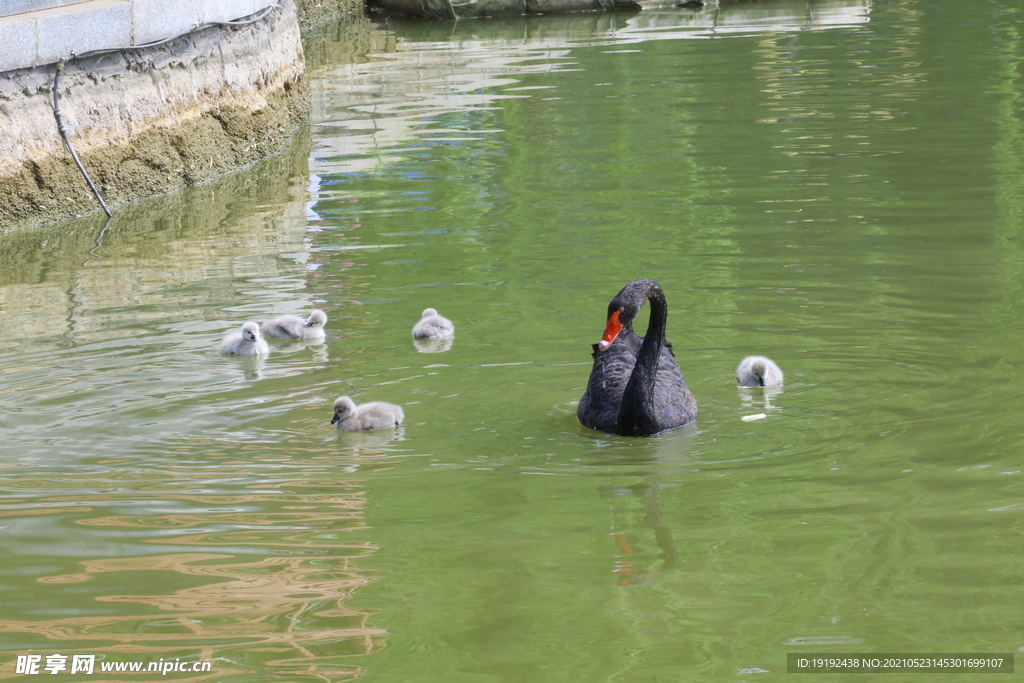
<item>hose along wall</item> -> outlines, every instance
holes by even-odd
[[[62,59],[56,64],[53,85],[53,110],[58,129],[63,141],[76,164],[102,209],[108,217],[113,217],[111,212],[78,156],[67,133],[60,110],[59,89],[59,77],[69,59],[73,59],[129,50],[139,50],[156,47],[176,40],[182,36],[175,36],[171,38],[142,45],[100,49],[87,52],[78,55],[72,54],[70,58]],[[225,26],[235,27],[253,24],[264,19],[272,12],[280,8],[282,0],[278,0],[274,5],[269,6],[249,19],[242,21],[218,22],[208,22],[201,25],[193,25],[189,33],[208,27]]]

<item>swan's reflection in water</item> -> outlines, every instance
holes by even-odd
[[[651,586],[659,584],[672,572],[683,570],[688,557],[687,543],[677,543],[677,536],[687,537],[688,529],[672,526],[671,519],[680,519],[680,509],[687,506],[686,499],[696,489],[670,490],[687,485],[693,475],[710,476],[727,476],[730,464],[760,458],[740,448],[730,454],[726,439],[721,439],[722,449],[713,461],[696,454],[697,435],[706,430],[718,430],[712,415],[708,424],[698,423],[646,438],[615,437],[608,435],[595,436],[595,457],[587,465],[606,472],[611,468],[615,478],[629,480],[628,484],[599,487],[602,497],[609,499],[613,517],[611,534],[615,548],[612,569],[617,584],[623,586]],[[769,413],[783,409],[772,402],[784,392],[783,386],[738,388],[742,412],[761,411]]]
[[[615,547],[611,570],[619,586],[655,586],[668,574],[677,569],[680,559],[673,528],[666,522],[664,491],[684,485],[679,478],[702,471],[691,459],[692,442],[700,427],[691,425],[653,436],[643,438],[600,435],[594,443],[610,452],[601,454],[592,464],[604,468],[617,466],[616,476],[640,479],[625,486],[599,486],[601,496],[612,501],[613,519],[611,536]],[[636,521],[636,506],[626,499],[639,500],[641,519]],[[629,518],[622,518],[614,511],[621,508],[630,509]],[[652,534],[655,548],[650,547]]]
[[[301,353],[307,349],[311,355],[313,360],[318,363],[326,363],[329,359],[327,346],[323,339],[308,340],[294,339],[284,339],[266,338],[273,352],[285,355],[297,353]]]
[[[231,361],[237,362],[241,365],[245,379],[250,381],[262,379],[267,355],[251,355],[247,356],[226,356],[225,358]]]
[[[441,339],[414,339],[413,343],[418,352],[423,353],[438,353],[447,351],[452,348],[454,341],[454,337],[448,337]]]
[[[742,408],[745,410],[756,409],[761,409],[765,411],[776,411],[782,409],[778,406],[772,405],[771,401],[775,398],[783,393],[783,386],[770,386],[766,387],[738,387],[738,390]]]
[[[643,513],[642,526],[653,531],[655,544],[660,551],[655,560],[642,565],[639,555],[642,551],[643,541],[637,534],[615,531],[610,534],[615,541],[617,552],[612,571],[618,585],[649,586],[658,584],[662,576],[676,568],[679,558],[672,528],[664,520],[664,502],[662,490],[681,485],[659,481],[656,475],[652,475],[629,487],[605,488],[602,492],[606,497],[633,496],[641,500]]]
[[[266,354],[242,355],[219,354],[221,360],[225,363],[236,363],[241,370],[243,377],[247,380],[252,381],[264,378],[264,371],[267,357],[275,351],[271,346],[270,352]]]
[[[392,445],[405,439],[405,426],[400,426],[395,428],[367,431],[348,431],[338,430],[338,445],[348,450],[349,455],[362,459],[368,458],[391,457],[401,455]]]

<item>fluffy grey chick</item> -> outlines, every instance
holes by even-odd
[[[746,356],[736,369],[737,382],[742,386],[746,387],[779,385],[783,383],[783,373],[777,364],[765,356]]]
[[[331,423],[336,425],[337,429],[345,431],[363,431],[398,427],[404,419],[404,412],[400,406],[384,402],[370,402],[357,406],[352,399],[347,396],[341,396],[334,402],[334,416]]]
[[[256,323],[251,321],[243,324],[240,331],[228,334],[222,341],[220,347],[220,353],[230,355],[259,355],[269,353],[269,348],[266,341],[260,337],[259,328]]]
[[[454,335],[454,324],[448,319],[438,314],[436,310],[432,308],[427,308],[423,312],[420,320],[417,322],[412,331],[412,335],[414,339],[442,339]]]
[[[308,319],[304,321],[298,316],[288,314],[277,317],[263,324],[262,333],[268,337],[291,339],[322,339],[325,335],[324,326],[327,320],[327,315],[320,309],[312,311]]]

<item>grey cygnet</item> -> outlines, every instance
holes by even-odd
[[[736,373],[738,385],[746,387],[782,385],[783,381],[783,372],[776,363],[764,356],[746,356],[737,367]]]
[[[421,319],[417,322],[412,331],[412,335],[414,339],[442,339],[454,335],[455,329],[452,321],[438,314],[436,310],[432,308],[427,308],[422,313]]]
[[[325,337],[324,325],[327,321],[327,315],[321,310],[317,309],[312,311],[308,319],[304,321],[300,317],[288,314],[277,317],[263,324],[262,333],[268,337],[291,339],[302,339],[311,340]]]
[[[395,404],[383,402],[370,402],[357,406],[349,396],[341,396],[334,403],[334,416],[331,423],[336,425],[337,429],[344,431],[364,431],[397,427],[404,421],[404,413],[401,407]]]
[[[220,353],[228,355],[260,355],[269,353],[269,348],[266,341],[260,335],[259,328],[256,323],[251,321],[243,324],[240,331],[226,335],[220,345]]]

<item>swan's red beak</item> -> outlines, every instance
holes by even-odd
[[[619,320],[619,314],[623,311],[620,309],[609,316],[605,332],[603,338],[598,344],[598,348],[602,351],[608,348],[614,341],[623,328]]]

